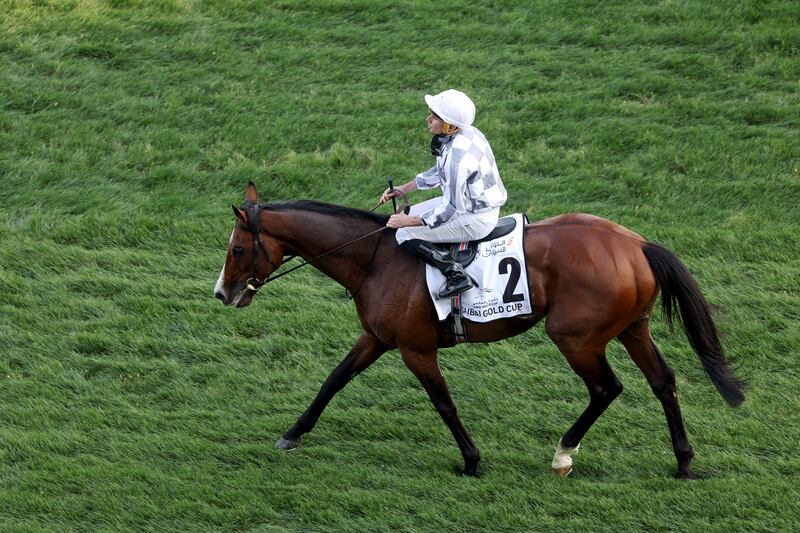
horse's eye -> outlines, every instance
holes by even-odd
[[[232,253],[233,256],[239,256],[244,255],[245,251],[244,247],[239,246],[237,246],[233,248]]]

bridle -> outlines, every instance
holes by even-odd
[[[248,214],[248,224],[246,229],[253,235],[253,274],[246,282],[246,288],[254,292],[260,290],[264,285],[307,265],[332,253],[389,228],[384,226],[336,247],[275,276],[271,275],[263,279],[258,279],[258,248],[260,247],[269,263],[273,268],[273,274],[279,267],[271,257],[261,238],[261,229],[260,216],[263,209],[260,204],[248,201],[242,208]],[[371,272],[371,266],[358,288],[350,295],[351,299],[359,291]],[[379,247],[381,238],[379,238],[372,255],[371,265]],[[291,255],[286,261],[293,259],[296,255]]]
[[[280,267],[272,260],[268,250],[261,239],[261,230],[260,217],[262,210],[261,206],[256,203],[248,201],[243,207],[248,216],[248,224],[246,229],[253,235],[253,263],[252,276],[246,282],[248,290],[249,289],[258,291],[268,280],[264,280],[256,289],[250,282],[259,283],[258,277],[258,263],[259,265],[258,251],[259,247],[263,252],[266,259],[273,268],[273,272]]]

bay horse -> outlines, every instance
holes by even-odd
[[[649,320],[660,291],[665,321],[678,320],[712,383],[731,407],[744,401],[743,386],[727,362],[708,304],[686,266],[670,251],[613,222],[588,214],[571,214],[549,218],[524,226],[524,245],[533,314],[481,323],[465,321],[469,342],[488,343],[522,333],[546,317],[545,330],[589,390],[589,404],[559,441],[551,467],[561,477],[572,471],[572,457],[589,428],[624,389],[606,359],[606,345],[615,338],[621,342],[663,406],[677,462],[677,478],[694,479],[691,463],[694,455],[679,408],[675,376],[650,336]],[[331,373],[308,408],[275,444],[282,451],[298,447],[304,434],[310,432],[333,396],[386,352],[397,347],[407,368],[418,378],[461,450],[466,475],[476,475],[481,454],[461,421],[436,358],[438,350],[456,344],[447,322],[438,320],[426,286],[423,262],[401,251],[394,238],[394,229],[385,228],[388,216],[315,201],[261,204],[252,181],[247,187],[244,205],[232,207],[236,218],[225,261],[213,294],[227,306],[246,307],[288,256],[299,256],[351,292],[363,332],[344,359]]]

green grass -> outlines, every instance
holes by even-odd
[[[800,279],[800,12],[794,2],[504,2],[493,6],[462,2],[44,1],[0,0],[0,368],[0,530],[257,530],[418,531],[795,530],[800,522],[799,427]],[[339,286],[316,272],[302,270],[265,289],[247,310],[226,309],[211,297],[233,222],[229,205],[241,203],[247,180],[257,182],[263,201],[309,198],[366,208],[373,206],[390,173],[399,184],[430,165],[422,95],[455,86],[475,97],[479,126],[491,141],[510,197],[506,212],[524,211],[534,219],[564,212],[586,211],[618,221],[679,253],[718,310],[718,324],[740,375],[749,380],[748,401],[737,411],[724,406],[682,335],[668,333],[659,315],[653,323],[656,341],[675,370],[700,482],[673,481],[674,463],[663,411],[640,373],[617,343],[608,355],[626,390],[585,437],[571,478],[555,479],[548,468],[555,445],[588,401],[585,388],[540,328],[498,344],[461,346],[440,356],[461,416],[483,454],[480,479],[460,478],[461,455],[421,388],[392,351],[335,398],[301,449],[288,455],[273,450],[273,443],[304,409],[359,333],[357,315]]]

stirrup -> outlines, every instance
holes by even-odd
[[[440,288],[437,295],[439,299],[449,298],[465,291],[473,287],[473,284],[468,276],[464,276],[456,281],[455,285],[450,285],[450,280],[447,280]]]

